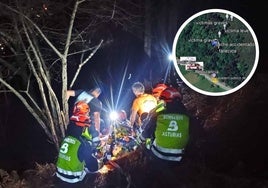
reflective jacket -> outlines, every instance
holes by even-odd
[[[89,171],[94,172],[98,170],[98,164],[97,159],[96,159],[92,156],[92,152],[91,145],[84,140],[82,138],[78,139],[72,136],[69,136],[65,137],[61,145],[56,165],[57,165],[57,167],[56,176],[63,181],[70,183],[76,183],[83,180],[86,174],[86,172],[85,168],[88,168]]]
[[[173,161],[181,161],[182,157],[183,157],[184,151],[189,141],[189,134],[190,118],[185,108],[182,103],[176,103],[172,104],[168,104],[164,109],[162,105],[161,109],[156,109],[155,113],[151,115],[150,119],[145,126],[140,139],[153,138],[151,143],[150,148],[153,154],[157,157],[164,160]]]
[[[184,152],[184,150],[188,142],[189,138],[189,118],[187,115],[181,114],[173,114],[168,113],[166,114],[160,114],[157,116],[155,134],[155,138],[152,145],[151,150],[157,157],[165,160],[176,161],[180,161]]]

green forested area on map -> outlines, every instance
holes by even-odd
[[[256,51],[253,38],[247,27],[237,18],[227,19],[226,15],[222,13],[212,13],[208,14],[205,14],[194,19],[184,27],[178,39],[176,49],[176,55],[178,59],[182,56],[195,56],[197,62],[204,62],[204,71],[209,72],[215,72],[219,81],[224,83],[230,87],[233,88],[241,84],[250,73],[254,65],[255,53]],[[213,46],[212,42],[216,39],[219,43],[219,46]],[[184,69],[183,65],[180,70]],[[221,34],[219,35],[219,30]]]

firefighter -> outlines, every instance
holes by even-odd
[[[169,87],[162,91],[159,98],[165,102],[164,108],[158,109],[152,115],[149,121],[144,128],[144,130],[141,135],[141,139],[143,140],[147,139],[147,147],[152,152],[153,156],[159,159],[164,160],[176,162],[181,162],[182,158],[189,140],[190,115],[185,107],[181,101],[182,97],[181,93],[176,89],[172,87]]]
[[[99,145],[100,141],[98,140],[98,136],[94,137],[89,131],[90,127],[86,126],[83,127],[79,126],[68,126],[67,133],[61,144],[56,164],[56,169],[55,186],[58,188],[75,188],[88,186],[90,184],[94,184],[95,179],[98,174],[98,170],[102,167],[100,162],[96,155],[95,156],[96,149]]]
[[[183,97],[179,89],[169,86],[165,90],[161,92],[159,99],[165,101],[163,106],[158,105],[150,114],[148,118],[149,119],[142,132],[139,138],[147,148],[144,150],[148,163],[148,172],[158,172],[156,173],[146,173],[145,176],[149,179],[158,179],[158,185],[163,185],[166,187],[174,187],[175,185],[172,180],[176,180],[178,176],[178,172],[185,158],[195,157],[200,155],[199,151],[202,144],[202,138],[204,135],[200,120],[192,115],[188,111],[182,102]],[[152,185],[145,184],[144,187],[148,187]]]

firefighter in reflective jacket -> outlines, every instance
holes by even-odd
[[[164,102],[164,108],[163,105],[159,105],[155,108],[154,113],[150,114],[149,120],[146,124],[140,137],[144,142],[146,139],[146,145],[148,149],[150,149],[152,154],[158,158],[163,160],[179,162],[182,159],[184,152],[189,140],[189,132],[190,118],[185,107],[181,102],[182,96],[178,90],[172,87],[168,87],[163,91],[161,92],[160,97]]]
[[[90,173],[94,176],[98,171],[101,166],[98,159],[94,154],[97,147],[100,143],[98,132],[94,126],[90,126],[90,121],[86,118],[86,114],[88,114],[88,105],[84,102],[79,102],[76,107],[76,111],[75,115],[80,116],[79,121],[70,120],[70,124],[75,124],[68,126],[66,136],[63,140],[61,144],[56,164],[57,168],[56,175],[56,187],[65,187],[72,187],[72,188],[76,187],[83,186],[85,182],[83,182],[86,175]],[[79,123],[79,125],[76,124]]]
[[[71,133],[66,136],[63,141],[60,148],[56,165],[57,167],[56,174],[57,178],[56,187],[77,187],[81,186],[86,183],[83,182],[85,177],[88,173],[95,174],[98,172],[100,166],[97,159],[93,154],[95,150],[92,142],[88,142],[88,141],[83,135],[82,137],[80,131],[80,136],[76,135],[77,133]],[[76,128],[78,127],[73,126],[72,129],[82,130]]]

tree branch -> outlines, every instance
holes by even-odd
[[[69,88],[73,88],[72,87],[74,83],[77,78],[77,77],[81,70],[82,66],[83,66],[87,63],[90,58],[92,58],[92,57],[101,46],[101,45],[103,42],[103,40],[100,41],[100,42],[95,48],[92,52],[84,61],[80,63],[78,68],[70,85]]]
[[[9,89],[11,90],[11,92],[15,94],[21,101],[25,106],[27,109],[35,118],[44,130],[47,135],[48,135],[51,140],[53,140],[53,138],[51,134],[48,130],[45,123],[43,122],[35,111],[29,104],[22,95],[18,92],[11,86],[1,78],[0,77],[0,82],[4,85]]]

